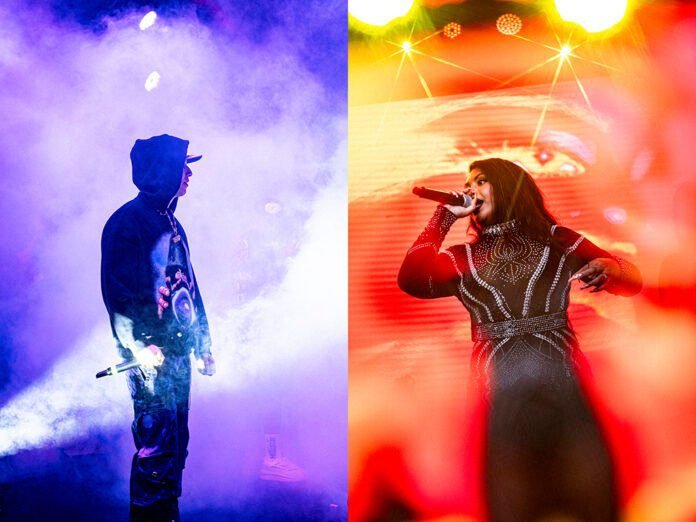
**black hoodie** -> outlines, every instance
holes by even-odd
[[[110,319],[113,333],[124,357],[131,357],[127,349],[134,351],[153,343],[163,349],[164,354],[184,355],[193,350],[197,357],[210,351],[210,339],[206,314],[189,257],[188,242],[183,228],[173,215],[177,201],[176,194],[180,186],[189,142],[169,135],[162,135],[143,140],[137,140],[131,152],[133,182],[140,191],[137,197],[116,210],[106,223],[102,236],[101,284],[103,297]],[[170,305],[160,319],[158,315],[159,286],[175,287]]]

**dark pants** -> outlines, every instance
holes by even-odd
[[[191,372],[190,357],[168,355],[156,374],[149,376],[137,369],[131,371],[129,383],[134,404],[134,418],[132,430],[136,450],[132,462],[130,484],[131,508],[131,521],[178,521],[178,498],[181,494],[182,476],[186,458],[189,437],[188,418]]]
[[[494,374],[486,456],[486,480],[490,517],[493,522],[528,522],[569,517],[586,522],[614,522],[618,520],[612,460],[596,421],[577,380],[563,362],[518,342],[497,365]]]

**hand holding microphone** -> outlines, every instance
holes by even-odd
[[[458,218],[464,217],[473,213],[480,205],[475,196],[474,192],[470,189],[463,191],[453,191],[447,192],[431,189],[424,187],[414,187],[413,192],[417,196],[442,203],[444,207],[454,214]]]
[[[165,357],[160,348],[153,344],[151,344],[140,350],[134,355],[140,364],[140,366],[153,368],[161,365],[164,361]]]
[[[462,203],[456,204],[445,204],[444,206],[458,218],[466,217],[474,213],[480,206],[480,205],[472,191],[469,190],[468,193],[451,191],[451,194],[459,198]]]
[[[162,364],[165,358],[161,350],[158,346],[151,344],[135,353],[135,357],[101,371],[96,374],[96,378],[114,375],[135,368],[152,369]]]

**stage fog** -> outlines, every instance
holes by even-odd
[[[95,373],[119,360],[99,291],[100,235],[108,215],[138,193],[131,181],[129,153],[135,139],[167,133],[191,140],[189,150],[205,156],[194,167],[189,192],[179,202],[176,215],[186,227],[197,276],[208,315],[218,371],[213,378],[193,374],[190,453],[184,477],[183,511],[205,514],[207,509],[243,506],[258,492],[259,471],[264,457],[264,426],[269,415],[278,420],[282,453],[305,471],[307,488],[321,497],[318,509],[345,510],[346,466],[346,190],[344,14],[335,1],[311,8],[290,1],[280,12],[264,5],[248,8],[214,2],[177,3],[157,13],[143,7],[100,14],[59,10],[46,3],[8,2],[0,8],[0,108],[4,122],[0,129],[2,177],[0,219],[3,223],[0,331],[0,464],[6,493],[19,483],[37,486],[36,476],[67,473],[74,459],[97,455],[98,468],[83,471],[82,484],[98,483],[102,496],[127,509],[132,410],[124,376],[95,380]],[[18,513],[9,493],[0,502]],[[60,512],[60,494],[47,499]]]

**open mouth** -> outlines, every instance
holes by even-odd
[[[484,200],[480,199],[477,198],[475,201],[475,208],[473,212],[474,214],[478,214],[484,202]]]

